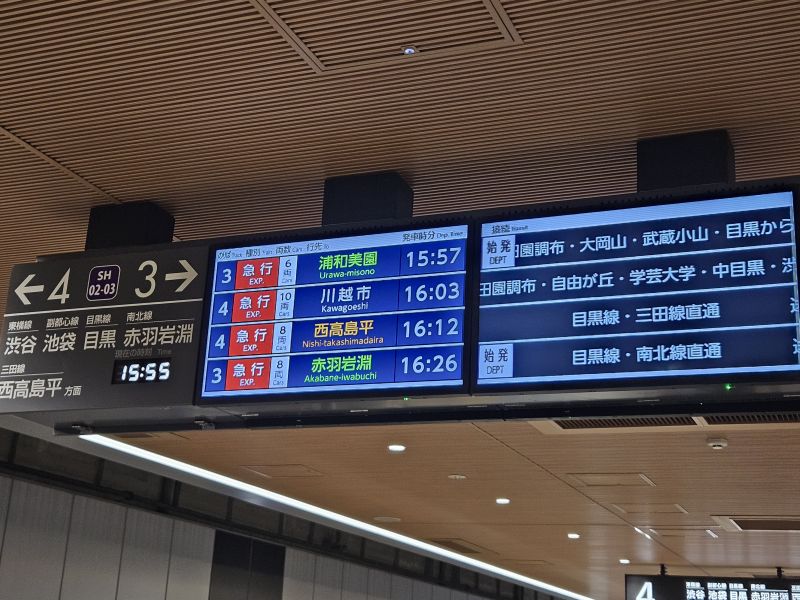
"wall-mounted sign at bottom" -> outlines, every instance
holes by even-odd
[[[800,579],[771,578],[694,577],[626,575],[626,600],[800,600]]]

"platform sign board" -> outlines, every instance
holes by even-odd
[[[192,405],[202,315],[208,251],[206,246],[181,245],[173,247],[136,250],[122,254],[93,253],[14,266],[0,339],[0,412],[14,412],[102,408]]]
[[[795,207],[791,191],[491,222],[482,224],[477,382],[480,389],[499,390],[508,385],[536,389],[563,386],[576,388],[644,381],[652,383],[685,380],[695,376],[748,377],[781,374],[795,378],[800,370],[800,344]]]
[[[800,580],[795,579],[761,578],[698,577],[626,575],[625,585],[626,593],[625,600],[800,600]]]
[[[394,394],[427,388],[445,391],[464,387],[465,312],[468,226],[458,225],[343,237],[322,237],[293,242],[222,248],[216,250],[211,297],[208,303],[209,321],[201,395],[202,402],[221,404],[234,400],[270,400],[282,395],[376,392]]]

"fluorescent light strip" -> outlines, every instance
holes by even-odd
[[[83,440],[163,466],[171,469],[243,492],[264,498],[275,503],[338,523],[350,528],[362,531],[367,534],[406,546],[412,547],[429,555],[434,555],[448,562],[490,573],[500,578],[522,585],[576,600],[592,600],[594,599],[570,591],[439,547],[302,501],[229,477],[116,440],[96,434],[78,436]]]

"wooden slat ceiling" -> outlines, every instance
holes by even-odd
[[[273,0],[269,3],[279,19],[293,31],[311,54],[315,55],[322,70],[384,60],[404,60],[403,49],[411,45],[420,52],[427,53],[447,49],[469,49],[472,45],[500,42],[504,39],[503,30],[494,22],[490,7],[482,0],[442,0],[410,2],[403,0],[373,0],[344,3],[337,0],[309,3],[302,0]],[[400,29],[406,42],[399,41],[397,35]]]
[[[177,236],[188,239],[315,226],[320,223],[322,180],[328,176],[388,169],[399,170],[415,187],[416,215],[633,192],[636,138],[712,128],[729,128],[735,144],[740,181],[800,174],[800,37],[800,4],[793,0],[0,0],[0,303],[11,265],[42,254],[80,250],[89,208],[98,203],[155,200],[177,216]],[[259,465],[263,452],[244,461],[237,451],[281,452],[306,447],[308,465],[332,476],[329,488],[312,483],[278,489],[321,500],[365,518],[406,508],[401,528],[420,535],[463,539],[493,550],[495,561],[603,598],[619,597],[622,569],[612,564],[621,552],[648,565],[662,560],[693,573],[709,567],[800,566],[797,550],[777,534],[748,534],[747,542],[675,538],[649,546],[608,503],[679,503],[689,511],[636,524],[707,525],[709,511],[786,512],[797,493],[794,474],[769,471],[775,465],[794,465],[795,437],[787,433],[732,440],[733,454],[709,456],[695,433],[656,434],[663,445],[654,451],[649,436],[552,437],[523,424],[463,425],[403,428],[410,440],[423,439],[424,459],[404,458],[404,471],[389,470],[380,452],[364,467],[391,429],[213,435],[220,458],[208,463],[223,470],[239,464]],[[585,493],[564,483],[560,474],[642,470],[656,482],[656,488]],[[437,478],[450,469],[470,472],[476,496],[452,496]],[[581,546],[567,547],[563,528],[575,524],[599,532]],[[498,492],[523,497],[502,514],[485,505]],[[766,544],[774,539],[783,555],[772,556]],[[404,44],[418,47],[415,57],[401,55]],[[736,485],[719,476],[737,472]],[[759,447],[759,452],[737,454],[742,447]],[[362,500],[353,499],[353,488],[366,491]],[[694,465],[690,472],[671,465]]]
[[[735,532],[723,530],[714,515],[796,516],[800,481],[796,476],[800,442],[799,427],[761,425],[709,431],[699,427],[674,433],[663,428],[611,433],[547,434],[525,422],[472,423],[273,430],[228,430],[169,433],[124,441],[370,522],[377,516],[399,517],[399,522],[380,525],[422,539],[459,539],[482,549],[475,557],[602,600],[623,597],[624,572],[656,573],[663,562],[673,574],[710,575],[766,571],[777,565],[800,568],[800,551],[795,532]],[[280,476],[280,465],[299,465],[314,471],[312,476]],[[713,451],[706,443],[709,436],[726,438],[730,444],[724,451]],[[392,455],[385,448],[391,442],[408,446],[404,455]],[[279,475],[268,479],[253,472],[253,464]],[[590,486],[575,474],[602,476]],[[510,497],[509,506],[496,506],[495,497]],[[651,533],[652,541],[635,531],[634,526]],[[568,532],[580,532],[581,540],[568,540]],[[466,475],[464,480],[450,480],[449,474]],[[628,567],[618,564],[621,557],[632,561]]]

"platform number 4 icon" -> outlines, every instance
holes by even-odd
[[[52,292],[48,297],[48,300],[58,300],[62,305],[66,303],[70,296],[68,292],[69,284],[70,269],[68,268]]]
[[[656,600],[653,596],[653,585],[651,581],[646,581],[642,586],[635,599],[636,600]]]

